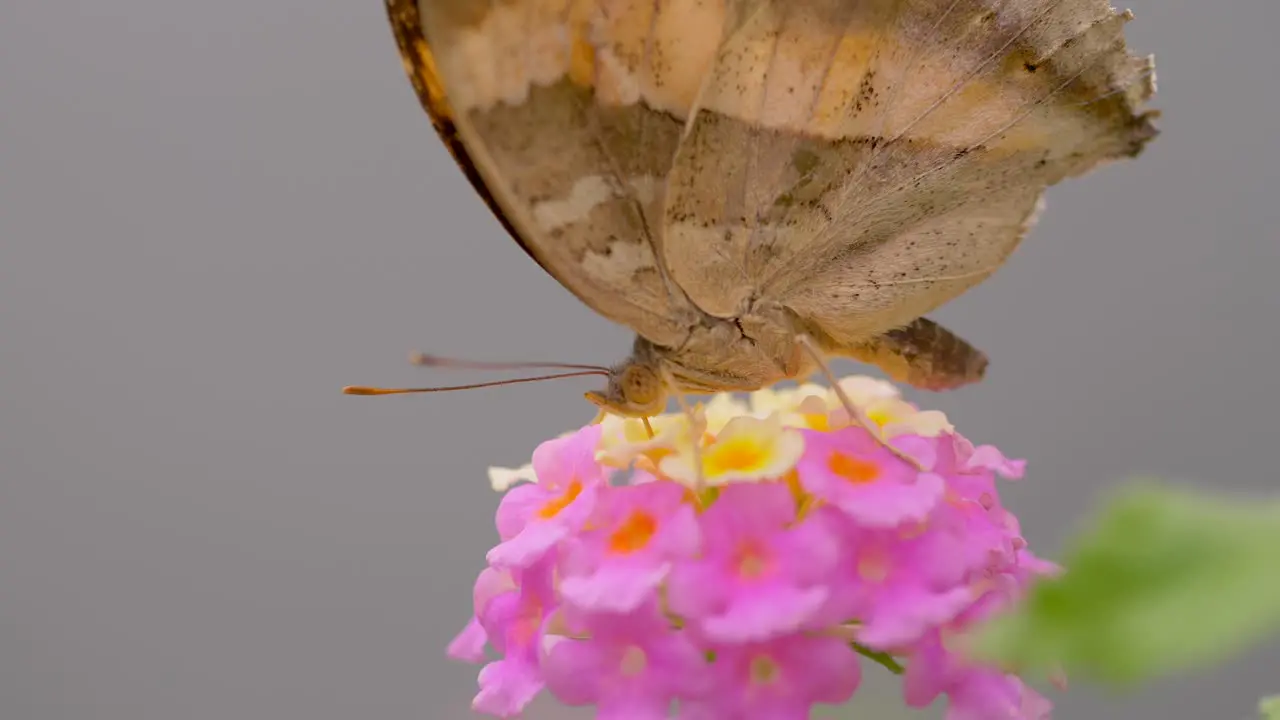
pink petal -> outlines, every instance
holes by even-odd
[[[1052,702],[1032,688],[1024,684],[1021,708],[1021,717],[1025,720],[1050,720],[1053,706]]]
[[[834,704],[847,702],[855,693],[861,681],[861,668],[858,656],[843,639],[823,636],[799,636],[781,653],[784,662],[789,668],[803,671],[803,680],[806,686],[805,696],[812,702]]]
[[[485,655],[484,651],[488,638],[484,628],[476,618],[472,618],[463,630],[450,643],[447,648],[447,656],[456,660],[474,663],[478,663],[484,660]]]
[[[696,513],[692,508],[686,505],[682,505],[663,522],[659,535],[654,540],[655,550],[668,557],[677,558],[691,557],[700,550],[702,536]]]
[[[473,611],[476,616],[482,615],[486,607],[493,598],[516,589],[516,585],[510,573],[493,568],[485,568],[478,576],[473,589]]]
[[[1026,460],[1014,460],[1007,458],[995,447],[991,445],[984,445],[976,448],[964,463],[962,469],[968,471],[983,469],[993,470],[1007,479],[1019,479],[1024,476]]]
[[[528,567],[544,557],[548,551],[568,535],[569,529],[560,523],[550,522],[535,522],[528,525],[514,537],[496,546],[487,553],[486,560],[495,567],[515,569]]]
[[[546,503],[551,497],[547,490],[540,485],[520,485],[510,490],[503,495],[496,514],[495,523],[501,540],[509,540],[521,532],[542,505]]]
[[[850,698],[858,686],[861,676],[857,657],[844,641],[837,638],[801,635],[789,635],[764,643],[716,647],[717,658],[712,667],[716,678],[712,695],[702,700],[683,704],[681,717],[697,720],[794,720],[809,720],[812,704],[823,702],[842,702]],[[777,664],[778,675],[766,685],[760,685],[753,676],[756,660],[765,657]]]
[[[907,662],[903,682],[904,700],[909,707],[928,707],[944,691],[948,666],[945,653],[937,633],[934,629],[916,644]]]
[[[542,690],[544,684],[535,667],[527,662],[517,659],[504,659],[487,664],[479,673],[480,692],[473,698],[472,707],[476,711],[502,718],[516,717],[534,698]]]
[[[570,435],[544,442],[535,449],[532,458],[532,465],[541,485],[556,488],[563,487],[574,479],[586,483],[592,480],[598,480],[603,473],[593,457],[603,429],[601,425],[589,425]]]
[[[560,592],[564,599],[582,609],[601,612],[624,613],[632,611],[651,598],[659,585],[668,575],[671,566],[666,563],[636,566],[619,563],[605,565],[592,574],[564,578],[560,585]]]
[[[558,700],[567,705],[574,706],[593,704],[600,698],[602,669],[610,663],[601,651],[599,643],[587,640],[557,639],[542,658],[541,667],[547,688]]]
[[[810,585],[829,582],[841,555],[838,520],[830,514],[820,510],[788,530],[774,535],[771,539],[772,548],[782,566],[782,573],[799,585]]]
[[[789,488],[779,483],[737,483],[724,487],[715,503],[701,515],[702,536],[730,544],[743,535],[754,535],[782,528],[795,517],[795,503]]]
[[[945,483],[941,477],[932,473],[921,473],[915,483],[875,482],[856,488],[850,488],[837,497],[835,504],[848,515],[866,528],[894,528],[906,522],[923,520],[932,511],[945,492]]]
[[[859,631],[858,636],[859,642],[875,648],[886,649],[898,647],[915,641],[926,631],[951,620],[964,610],[974,598],[969,588],[959,588],[941,593],[931,593],[919,588],[896,588],[878,599],[876,610]]]
[[[677,614],[687,618],[700,618],[719,610],[727,601],[734,582],[721,564],[704,560],[679,562],[673,567],[666,584],[666,597],[671,610]]]
[[[1033,693],[1017,676],[1006,675],[994,670],[968,670],[963,674],[961,684],[948,690],[949,705],[945,716],[947,720],[1044,720],[1051,705],[1037,694],[1034,698],[1026,696],[1028,692]],[[1034,714],[1024,714],[1024,709]]]
[[[917,462],[923,470],[933,470],[938,461],[938,439],[925,437],[917,435],[903,435],[892,438],[888,443]]]
[[[758,592],[745,591],[740,593],[723,613],[703,620],[700,627],[708,638],[718,642],[733,643],[760,641],[799,629],[823,607],[829,592],[823,587],[804,589],[784,586],[760,588]]]
[[[703,696],[707,692],[709,683],[709,664],[703,651],[689,640],[690,633],[682,631],[672,631],[668,629],[651,642],[648,650],[652,663],[653,682],[667,689],[672,696],[685,699]]]

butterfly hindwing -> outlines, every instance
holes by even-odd
[[[1125,48],[1121,29],[1128,17],[1099,0],[773,0],[755,3],[754,15],[721,47],[708,86],[671,176],[663,251],[672,276],[697,306],[716,316],[735,317],[749,304],[778,304],[834,339],[850,342],[906,323],[982,280],[1002,263],[1031,225],[1044,188],[1106,161],[1135,154],[1155,133],[1140,105],[1154,89],[1149,60],[1133,57]]]

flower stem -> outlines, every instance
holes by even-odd
[[[855,642],[851,642],[850,645],[856,652],[884,667],[892,673],[896,675],[901,675],[905,672],[905,668],[891,655],[885,652],[874,650]]]

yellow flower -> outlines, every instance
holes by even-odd
[[[720,393],[713,396],[711,400],[705,405],[706,431],[714,436],[720,432],[731,419],[749,414],[748,406],[729,393]]]
[[[855,406],[865,407],[879,400],[900,398],[900,393],[896,386],[886,381],[866,376],[850,376],[839,380],[839,386]],[[841,406],[838,396],[833,391],[825,393],[833,403],[833,409]]]
[[[795,428],[784,426],[780,413],[774,413],[763,419],[747,416],[738,417],[728,423],[712,442],[700,448],[702,467],[701,480],[710,487],[737,481],[775,480],[784,477],[796,464],[803,452],[804,445],[803,438]],[[689,485],[695,484],[698,480],[691,448],[682,447],[679,452],[663,457],[658,466],[663,475]]]
[[[943,412],[934,410],[923,411],[903,399],[895,386],[885,381],[865,376],[851,376],[840,380],[840,387],[855,406],[861,409],[863,414],[880,428],[885,438],[908,434],[932,437],[955,430]],[[848,424],[848,416],[837,394],[832,390],[825,397],[827,404],[829,428],[839,427]],[[814,414],[809,413],[810,427],[821,430],[830,429],[816,425]]]
[[[625,468],[633,464],[639,469],[653,471],[662,459],[680,448],[689,447],[694,436],[701,438],[708,424],[706,410],[700,405],[693,408],[696,431],[691,431],[689,417],[683,413],[670,413],[649,418],[649,426],[654,431],[651,437],[643,420],[609,415],[602,422],[602,434],[596,453],[596,460],[604,465],[617,468]]]
[[[828,424],[826,418],[827,412],[822,407],[827,392],[825,388],[815,384],[807,383],[794,388],[775,389],[767,388],[751,393],[749,397],[752,416],[762,420],[773,414],[778,414],[783,426],[814,429],[826,429]]]
[[[785,416],[796,412],[807,397],[825,397],[827,390],[817,384],[806,383],[794,388],[786,388],[780,389],[766,388],[750,393],[749,397],[752,416],[763,419],[776,412]]]
[[[892,398],[884,398],[873,402],[864,409],[867,417],[881,427],[884,437],[892,437],[908,434],[913,434],[928,437],[935,437],[944,433],[952,432],[954,428],[943,412],[934,410],[922,411],[912,404],[900,399]]]

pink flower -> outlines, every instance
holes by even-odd
[[[570,628],[586,636],[582,639],[549,637],[542,665],[548,688],[558,699],[569,705],[596,705],[599,720],[661,720],[667,718],[671,700],[697,697],[706,676],[707,658],[686,634],[674,630],[655,604],[650,603],[627,615],[587,614],[570,622]]]
[[[850,699],[860,683],[861,671],[857,656],[845,641],[832,637],[801,634],[793,634],[762,643],[717,647],[711,672],[713,693],[704,700],[692,703],[682,716],[691,720],[808,720],[812,705],[820,703],[841,703]]]
[[[915,641],[930,628],[953,619],[973,601],[975,596],[968,586],[936,582],[935,578],[945,574],[946,564],[951,558],[951,552],[938,553],[934,535],[928,529],[914,528],[895,530],[863,529],[847,523],[844,530],[852,555],[851,571],[855,574],[857,591],[854,598],[856,616],[862,624],[856,636],[863,644],[882,650],[892,650]]]
[[[484,659],[484,648],[488,641],[488,635],[481,620],[484,616],[491,601],[495,598],[513,592],[516,588],[514,580],[509,572],[487,568],[478,575],[473,592],[473,618],[459,635],[449,644],[447,652],[449,657],[469,662],[478,663]]]
[[[941,631],[934,630],[917,644],[908,662],[904,683],[904,698],[910,707],[927,707],[942,693],[948,694],[947,720],[1048,720],[1052,704],[1016,676],[994,669],[966,665],[957,653],[946,649]]]
[[[797,465],[803,487],[819,498],[835,506],[864,527],[888,528],[925,518],[943,495],[945,487],[943,478],[931,472],[921,472],[889,450],[862,428],[852,426],[830,433],[805,430],[805,453]],[[910,453],[913,457],[933,454],[924,438],[915,438],[916,452]],[[900,437],[894,442],[911,441]]]
[[[862,416],[873,417],[892,448],[848,420],[853,417],[819,387],[754,395],[751,409],[718,395],[712,412],[696,407],[693,426],[684,415],[606,422],[542,444],[524,469],[492,472],[493,486],[506,493],[496,513],[499,541],[474,586],[472,618],[448,647],[451,658],[483,663],[487,647],[499,656],[480,671],[475,710],[504,718],[518,715],[544,687],[566,705],[594,705],[603,720],[659,720],[674,715],[685,720],[803,720],[814,704],[845,702],[860,683],[859,654],[886,653],[907,666],[904,691],[908,705],[926,705],[946,694],[949,720],[1045,720],[1050,704],[1005,669],[976,665],[947,644],[955,634],[1019,601],[1033,578],[1057,569],[1029,552],[1016,517],[1001,504],[997,481],[1021,477],[1025,467],[991,446],[974,447],[943,417],[905,403],[890,386],[868,382],[846,383]]]
[[[480,689],[472,704],[474,710],[504,718],[517,716],[545,685],[537,657],[544,622],[555,608],[556,599],[552,582],[553,564],[549,558],[515,573],[516,589],[499,594],[488,601],[478,619],[491,643],[502,658],[483,666],[478,677]]]
[[[534,451],[532,464],[538,480],[536,484],[519,485],[507,492],[500,505],[497,516],[497,526],[502,542],[488,553],[488,561],[495,566],[511,568],[526,567],[542,558],[545,553],[582,526],[592,511],[604,473],[593,457],[600,435],[600,427],[592,425],[569,436],[545,442]]]
[[[931,581],[940,585],[955,585],[965,583],[977,576],[1009,566],[1015,562],[1017,533],[1001,523],[1004,510],[993,513],[982,507],[978,502],[949,493],[946,499],[937,507],[925,526],[929,530],[920,537],[921,553],[930,557]]]
[[[780,483],[764,484],[740,484],[725,486],[716,501],[700,516],[704,545],[702,557],[676,564],[667,585],[670,610],[698,623],[698,628],[707,638],[719,642],[739,642],[763,640],[801,628],[823,605],[829,593],[822,581],[830,575],[838,555],[837,539],[821,521],[806,521],[791,525],[796,518],[795,503],[789,487]]]
[[[682,486],[669,482],[646,482],[641,484],[614,488],[604,497],[591,521],[593,527],[567,543],[560,592],[565,600],[583,609],[619,613],[630,612],[652,597],[661,582],[665,580],[675,560],[691,557],[698,549],[699,529],[693,508],[684,502],[687,492]]]

